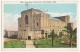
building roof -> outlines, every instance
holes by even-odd
[[[41,12],[43,11],[37,9],[31,8],[32,9],[25,10],[20,13],[27,11],[31,11],[33,10]]]
[[[65,18],[70,16],[68,15],[64,16],[55,17],[53,17],[62,21],[65,21]]]

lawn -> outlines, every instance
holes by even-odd
[[[4,48],[25,48],[26,47],[26,43],[23,41],[16,40],[12,40],[8,42],[5,42],[4,44]]]
[[[45,40],[40,40],[36,41],[36,43],[37,47],[42,48],[52,48],[52,47],[56,48],[65,47],[69,47],[69,44],[63,44],[61,43],[61,39],[59,38],[55,38],[53,41],[53,45],[55,46],[52,46],[52,40],[51,39]]]

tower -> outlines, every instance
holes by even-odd
[[[37,32],[41,30],[41,15],[42,11],[35,9],[32,8],[21,12],[21,18],[18,19],[18,32],[20,33],[18,33],[21,37],[23,39],[33,39],[37,36],[35,35],[36,33]]]

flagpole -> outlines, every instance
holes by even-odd
[[[27,11],[28,9],[28,4],[29,3],[25,2],[25,6],[27,6]]]

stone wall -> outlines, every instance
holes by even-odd
[[[63,16],[55,18],[60,20],[54,20],[56,19],[52,20],[54,19],[50,19],[50,15],[42,12],[42,11],[35,9],[31,9],[23,11],[21,13],[21,18],[18,19],[18,35],[22,37],[22,39],[27,39],[31,38],[32,39],[37,39],[41,38],[42,34],[41,35],[41,30],[44,30],[44,35],[47,31],[48,35],[50,35],[50,33],[54,28],[54,32],[59,36],[59,34],[62,30],[66,30],[65,29],[64,27],[67,26],[67,25],[69,21],[69,16]],[[25,23],[25,15],[29,16],[28,17],[28,24]],[[45,38],[45,35],[44,36]],[[31,37],[29,37],[29,36],[30,36]]]

